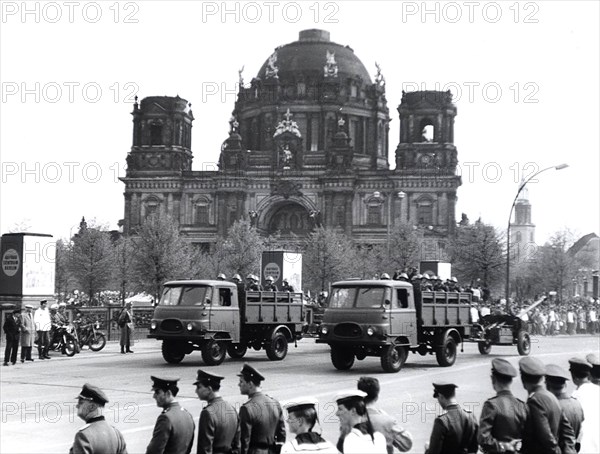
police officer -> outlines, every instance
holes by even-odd
[[[240,409],[241,454],[273,454],[279,451],[280,445],[284,443],[286,438],[285,425],[281,406],[278,401],[262,393],[260,385],[265,378],[255,368],[245,363],[239,374],[239,387],[242,395],[246,395],[250,398]]]
[[[458,453],[476,453],[478,449],[477,438],[478,424],[474,416],[471,412],[461,408],[458,404],[455,395],[456,384],[440,382],[438,383],[433,383],[434,391],[433,397],[438,399],[438,402],[445,411],[442,415],[436,418],[434,424],[429,443],[425,445],[425,454]]]
[[[592,365],[591,374],[591,382],[596,385],[600,385],[600,361],[597,355],[591,353],[586,356],[586,361]]]
[[[573,429],[576,442],[575,445],[576,451],[579,452],[581,431],[581,427],[584,417],[583,409],[578,400],[568,395],[567,390],[566,381],[570,379],[568,372],[558,365],[552,364],[548,364],[546,367],[545,381],[547,390],[556,396],[564,414]]]
[[[208,373],[199,369],[197,373],[197,380],[194,384],[198,398],[207,402],[207,406],[200,413],[197,454],[211,453],[216,454],[228,454],[239,450],[240,437],[238,415],[234,406],[223,400],[219,393],[221,381],[224,377]]]
[[[195,425],[191,414],[181,406],[175,399],[179,389],[177,385],[179,378],[171,378],[151,376],[152,384],[153,397],[156,401],[157,405],[163,409],[156,422],[153,433],[152,439],[147,447],[146,454],[161,454],[165,453],[180,454],[189,454],[192,448],[194,435]]]
[[[538,359],[533,357],[524,357],[519,362],[519,366],[522,384],[529,396],[527,402],[528,414],[524,429],[521,452],[528,454],[559,454],[563,452],[574,452],[575,446],[574,432],[563,413],[559,403],[555,396],[544,388],[542,380],[546,372],[544,364]]]
[[[277,288],[277,287],[274,283],[274,278],[271,276],[267,276],[266,279],[266,284],[264,288],[265,291],[274,291],[274,292],[278,291]]]
[[[497,394],[492,398],[486,401],[481,412],[479,427],[478,440],[481,450],[485,453],[510,453],[517,452],[517,445],[522,438],[522,433],[527,417],[527,407],[523,401],[513,396],[510,389],[513,378],[517,376],[517,370],[507,360],[495,357],[492,361],[492,370],[491,377],[492,385]]]
[[[78,402],[76,406],[77,416],[87,423],[79,429],[75,436],[74,442],[70,450],[70,454],[80,454],[84,453],[97,454],[127,454],[126,444],[122,435],[119,430],[108,424],[102,414],[102,409],[109,400],[101,389],[91,384],[84,384],[81,393],[77,396]]]

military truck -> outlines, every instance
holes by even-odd
[[[381,365],[385,372],[398,372],[406,361],[409,352],[418,353],[422,355],[435,354],[439,365],[445,367],[452,366],[456,360],[457,346],[471,336],[470,308],[471,293],[415,291],[410,283],[392,280],[347,280],[333,284],[316,343],[327,343],[331,348],[331,361],[338,370],[350,369],[356,359],[362,360],[369,356],[380,357]]]
[[[167,282],[164,286],[162,297],[155,309],[148,336],[162,341],[162,355],[165,361],[172,364],[180,363],[186,355],[195,350],[201,350],[203,361],[208,365],[218,365],[224,361],[226,352],[233,358],[242,358],[250,347],[259,350],[264,349],[269,359],[275,361],[284,360],[288,351],[288,343],[301,339],[306,319],[301,293],[258,291],[254,292],[245,290],[232,282],[209,280],[182,280]]]

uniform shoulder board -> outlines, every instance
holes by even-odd
[[[521,403],[525,404],[525,402],[519,398],[516,398],[517,401]]]
[[[464,409],[463,410],[467,413],[472,413],[472,411],[467,409],[462,408]]]
[[[90,425],[88,422],[87,424],[86,424],[80,428],[79,427],[78,431],[82,431],[91,426]]]

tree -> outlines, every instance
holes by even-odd
[[[505,275],[502,267],[506,264],[502,245],[501,236],[493,226],[484,224],[480,219],[473,224],[462,225],[457,228],[455,236],[449,242],[449,254],[454,267],[462,281],[468,281],[473,282],[480,278],[483,287],[491,288],[495,283],[500,283]]]
[[[308,288],[326,290],[331,282],[347,278],[352,276],[353,265],[357,265],[356,254],[355,248],[351,240],[343,234],[339,233],[332,229],[318,227],[310,235],[305,244],[303,262],[303,271],[304,281]]]
[[[70,269],[75,279],[83,290],[88,294],[90,305],[94,305],[96,293],[102,290],[105,290],[111,279],[113,267],[113,249],[109,234],[106,230],[94,227],[87,227],[87,224],[83,223],[77,235],[73,236],[73,244],[70,256]]]
[[[73,284],[73,278],[70,267],[70,244],[59,238],[56,242],[55,273],[55,291],[60,297],[61,293],[65,298],[69,291],[69,287]]]
[[[113,255],[114,253],[114,268],[113,285],[118,288],[121,302],[124,306],[127,291],[131,288],[135,279],[134,254],[135,246],[131,238],[127,237],[121,237],[114,245]]]
[[[222,252],[217,246],[217,253],[223,255],[225,259],[223,271],[228,275],[238,273],[243,276],[249,273],[260,274],[260,264],[262,253],[266,246],[266,241],[252,225],[247,220],[237,220],[228,231],[227,237],[223,243],[223,247]]]
[[[421,229],[416,229],[409,225],[401,224],[403,225],[395,225],[390,232],[389,244],[387,258],[385,265],[387,270],[403,270],[415,266],[418,270],[421,247],[423,240],[423,233]]]
[[[133,267],[135,274],[136,289],[147,291],[158,299],[160,295],[162,285],[168,280],[177,279],[185,279],[190,277],[191,254],[189,246],[180,235],[178,225],[169,215],[155,214],[148,217],[140,227],[136,236],[131,239],[134,245],[133,252]]]

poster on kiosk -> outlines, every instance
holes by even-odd
[[[268,276],[272,276],[274,284],[281,290],[283,280],[287,279],[288,283],[292,286],[295,292],[302,292],[302,254],[300,253],[285,251],[263,251],[261,261],[261,284],[264,288]]]
[[[2,235],[0,243],[0,258],[1,262],[0,279],[0,302],[10,302],[16,304],[18,308],[24,303],[38,304],[41,299],[53,300],[55,283],[55,261],[56,245],[52,235],[28,233],[10,233]]]

